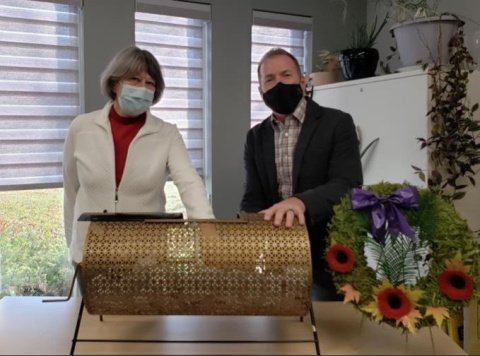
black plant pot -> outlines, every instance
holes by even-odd
[[[341,51],[340,56],[340,61],[343,75],[346,80],[360,79],[374,76],[377,66],[379,58],[378,50],[374,48],[359,48],[357,49],[349,49]]]

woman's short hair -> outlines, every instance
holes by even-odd
[[[135,46],[131,46],[124,49],[117,53],[106,67],[101,76],[100,81],[101,90],[103,94],[113,100],[115,100],[116,95],[113,89],[118,82],[136,75],[143,71],[149,74],[155,82],[155,91],[153,101],[154,104],[159,101],[164,91],[165,85],[160,65],[153,55],[149,51],[141,49]]]

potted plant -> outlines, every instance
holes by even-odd
[[[374,76],[377,66],[379,58],[379,54],[377,49],[373,47],[379,34],[386,24],[387,22],[387,15],[379,25],[377,16],[371,27],[364,23],[357,25],[354,31],[352,32],[348,48],[340,52],[340,60],[343,76],[348,80],[364,78]]]
[[[340,75],[340,66],[339,62],[338,55],[327,50],[323,50],[319,52],[315,66],[316,71],[309,74],[308,78],[310,86],[316,86],[326,84],[334,83],[339,81]]]
[[[403,67],[417,67],[421,64],[438,62],[440,64],[447,64],[449,56],[448,49],[448,41],[456,34],[457,30],[463,23],[459,18],[451,14],[439,14],[438,9],[438,0],[380,0],[384,5],[388,6],[388,11],[394,23],[390,31],[396,42],[397,48]]]
[[[445,199],[451,201],[462,199],[466,194],[467,187],[475,185],[475,177],[480,164],[480,144],[477,139],[480,135],[480,123],[474,116],[479,107],[478,103],[471,104],[468,100],[467,91],[469,76],[473,71],[475,63],[464,43],[463,27],[460,27],[458,32],[449,42],[450,55],[448,66],[436,62],[428,67],[428,74],[431,79],[430,91],[431,95],[431,108],[427,114],[430,119],[430,134],[428,138],[419,138],[422,148],[428,149],[431,168],[427,177],[419,167],[413,167],[421,179],[427,180],[429,188],[434,191],[440,192]]]

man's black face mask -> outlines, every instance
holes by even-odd
[[[303,92],[302,88],[300,84],[285,84],[280,82],[269,90],[263,94],[263,99],[266,105],[275,112],[281,114],[285,114],[285,115],[293,113],[293,112],[303,96]]]

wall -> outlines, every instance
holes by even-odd
[[[133,15],[135,7],[134,1],[130,0],[84,0],[83,19],[83,38],[84,42],[83,46],[84,56],[84,83],[85,111],[87,112],[99,109],[105,105],[106,100],[100,93],[99,83],[101,73],[111,59],[117,51],[130,45],[135,43],[134,24],[134,19]]]
[[[344,45],[351,27],[351,22],[341,23],[343,7],[340,0],[213,0],[199,2],[211,4],[212,16],[212,108],[211,157],[212,175],[211,186],[214,210],[217,217],[222,218],[235,217],[243,191],[244,176],[243,159],[243,150],[245,135],[250,126],[250,41],[253,9],[312,16],[314,21],[313,36],[313,54],[324,48],[332,50],[341,49]],[[115,52],[134,43],[134,0],[84,0],[85,95],[85,111],[91,111],[101,107],[106,103],[99,90],[99,75]],[[366,15],[366,0],[349,0],[349,11],[357,14],[360,19],[364,20]]]

